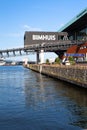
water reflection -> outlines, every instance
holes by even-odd
[[[67,130],[79,130],[83,128],[87,129],[87,94],[86,96],[87,90],[85,89],[81,89],[75,86],[50,78],[19,66],[9,67],[11,66],[7,67],[3,66],[4,67],[0,67],[0,130],[51,130],[58,130],[62,129]]]
[[[79,127],[87,128],[87,91],[86,89],[78,88],[77,86],[68,84],[69,83],[62,82],[45,76],[35,72],[29,71],[29,77],[26,78],[24,82],[25,82],[25,95],[26,105],[29,109],[31,108],[35,110],[35,111],[39,111],[44,113],[45,115],[45,109],[48,113],[47,117],[48,115],[49,117],[49,113],[52,112],[51,114],[54,114],[53,118],[55,118],[55,120],[59,118],[61,120],[60,122],[64,121],[69,124],[72,125],[81,126]],[[64,118],[65,115],[65,120]]]
[[[37,100],[38,102],[37,98],[41,98],[43,100],[40,100],[44,102],[48,96],[48,94],[52,94],[50,98],[52,98],[55,96],[53,95],[54,93],[57,95],[54,95],[59,97],[60,94],[62,97],[66,97],[70,99],[72,101],[74,101],[79,105],[87,107],[87,90],[82,88],[76,87],[78,86],[73,85],[60,81],[53,79],[37,73],[33,72],[27,81],[27,79],[25,79],[25,89],[26,97],[30,99],[31,95],[35,100],[35,101]],[[27,101],[30,102],[30,101],[31,100]],[[31,92],[32,89],[32,94]]]

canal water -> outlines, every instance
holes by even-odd
[[[75,85],[71,85],[67,83],[59,81],[32,71],[21,66],[1,66],[0,69],[0,130],[80,130],[87,129],[87,90],[76,87]]]

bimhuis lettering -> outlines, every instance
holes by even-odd
[[[56,36],[54,35],[32,35],[32,40],[49,40],[47,41],[51,40],[55,41],[56,40]]]

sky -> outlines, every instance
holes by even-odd
[[[74,17],[84,9],[87,7],[87,0],[0,0],[0,50],[3,49],[15,48],[24,46],[24,35],[25,31],[57,31]],[[52,53],[53,54],[48,54],[47,52],[46,56],[48,59],[48,55],[51,57],[55,57],[56,55]],[[35,56],[33,55],[29,55],[29,58],[32,59],[34,58],[35,60]]]

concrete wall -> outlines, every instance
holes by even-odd
[[[69,82],[80,86],[83,87],[87,88],[87,68],[86,66],[82,66],[76,65],[74,66],[75,65],[71,66],[58,65],[60,66],[56,65],[58,66],[50,65],[35,65],[29,64],[31,65],[27,65],[27,68],[31,68],[30,69],[41,73],[49,76],[63,80]]]

